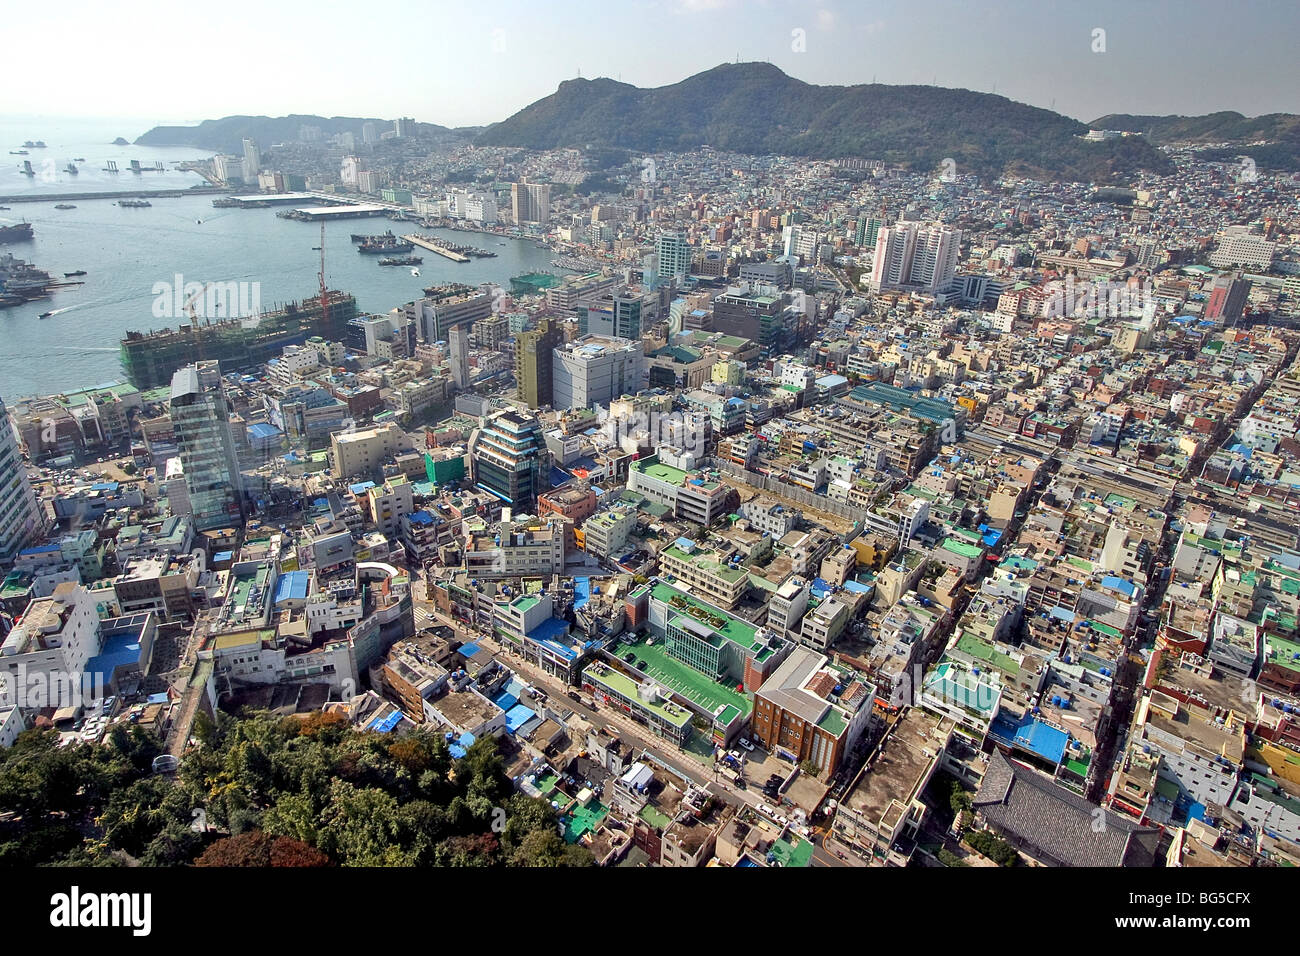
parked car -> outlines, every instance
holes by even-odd
[[[751,752],[755,749],[754,745],[745,737],[740,737],[737,742],[744,750]]]

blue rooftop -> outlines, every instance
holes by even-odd
[[[507,731],[513,734],[521,727],[536,716],[536,712],[522,704],[517,704],[506,713],[506,725]]]
[[[360,495],[366,492],[370,489],[376,487],[376,483],[369,480],[350,485],[348,490],[354,495]]]
[[[141,627],[129,627],[107,633],[100,654],[88,660],[85,669],[88,674],[97,675],[105,687],[110,682],[117,667],[126,665],[139,664],[141,655]]]
[[[278,604],[287,600],[306,600],[310,583],[310,572],[303,570],[299,570],[282,574],[277,581],[274,602]]]
[[[23,549],[18,555],[32,555],[46,553],[56,552],[60,550],[60,546],[56,543],[41,545]]]
[[[1128,597],[1133,597],[1137,589],[1134,583],[1118,576],[1110,575],[1102,577],[1102,586],[1122,592]]]
[[[567,634],[569,625],[566,621],[552,617],[543,621],[528,634],[529,640],[544,645],[566,659],[572,660],[576,655],[572,648],[560,643],[558,639],[563,637]]]
[[[575,611],[581,609],[587,602],[590,598],[591,592],[590,577],[574,577],[574,602],[573,606]]]
[[[251,438],[261,440],[267,440],[280,437],[283,433],[276,427],[267,423],[255,423],[247,427],[247,432]]]
[[[989,735],[1007,744],[1017,746],[1057,764],[1062,760],[1069,740],[1069,734],[1039,721],[1029,711],[1019,719],[1004,711],[990,724]]]

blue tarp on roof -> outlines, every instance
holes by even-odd
[[[434,518],[428,511],[420,510],[407,515],[407,519],[410,524],[414,526],[428,526],[434,524]]]
[[[1102,578],[1102,586],[1122,592],[1128,597],[1133,597],[1136,591],[1136,585],[1132,582],[1120,577],[1112,575],[1107,575]]]
[[[370,489],[376,487],[375,481],[364,481],[355,484],[349,485],[349,491],[354,495],[359,495],[364,493]]]
[[[458,652],[467,659],[471,657],[480,650],[480,646],[474,642],[462,645]]]
[[[283,574],[277,579],[274,601],[275,605],[287,600],[306,600],[310,583],[310,573],[304,569]]]
[[[844,589],[852,593],[866,593],[872,590],[871,586],[863,584],[857,580],[849,579],[843,585]]]
[[[403,715],[401,711],[395,711],[383,717],[377,718],[370,723],[366,729],[384,733],[390,732],[401,722]]]
[[[519,701],[517,697],[507,692],[503,691],[493,699],[493,703],[504,711],[508,711],[517,705]]]
[[[558,487],[571,480],[572,476],[568,473],[556,467],[552,466],[550,474],[550,480],[552,488]]]
[[[1073,622],[1076,616],[1074,611],[1059,606],[1055,606],[1048,612],[1050,616],[1066,622]]]
[[[814,579],[810,586],[810,590],[814,597],[820,599],[827,593],[831,591],[833,585],[819,577]]]
[[[225,551],[214,553],[214,562],[220,562],[233,560],[233,551]]]
[[[573,606],[575,611],[581,609],[587,602],[590,598],[591,592],[590,577],[574,577],[574,602]]]
[[[521,727],[536,716],[536,712],[521,704],[517,704],[506,713],[506,728],[509,733],[513,734]]]
[[[1014,745],[1059,764],[1063,757],[1070,738],[1067,733],[1037,720],[1028,712],[1018,719],[1004,711],[990,724],[989,735],[1009,745]]]
[[[449,751],[454,758],[462,758],[466,755],[467,749],[476,741],[474,735],[468,732],[464,732],[453,742],[449,746]]]
[[[116,482],[101,482],[90,485],[92,491],[107,491],[116,492],[120,485]]]

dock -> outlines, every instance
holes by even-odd
[[[155,190],[141,189],[88,192],[67,192],[48,194],[20,194],[0,196],[0,204],[36,202],[83,201],[102,199],[113,200],[127,198],[172,198],[193,195],[208,195],[229,192],[228,190],[205,186],[195,186],[187,188],[159,189]]]
[[[470,262],[470,257],[451,250],[439,244],[434,240],[414,233],[400,237],[403,239],[430,251],[456,262]]]

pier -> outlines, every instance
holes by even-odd
[[[470,261],[470,257],[442,246],[436,240],[413,233],[401,237],[401,238],[425,249],[443,256],[453,261],[462,263]]]
[[[35,202],[84,201],[98,199],[153,198],[169,198],[230,192],[226,189],[204,186],[155,190],[143,190],[139,189],[91,192],[64,192],[53,194],[21,194],[0,196],[0,204]]]

